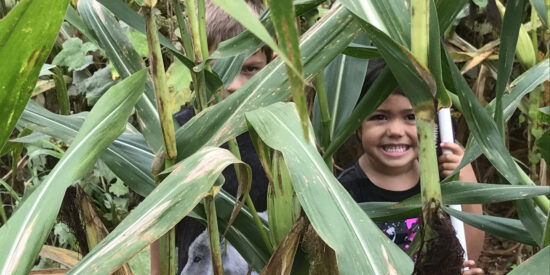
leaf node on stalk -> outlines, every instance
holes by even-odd
[[[440,202],[432,198],[428,203],[424,209],[423,217],[428,220],[425,224],[424,221],[419,233],[421,238],[420,249],[418,252],[413,274],[417,275],[430,274],[461,274],[463,262],[464,252],[449,218],[442,210],[440,206]],[[430,225],[427,228],[426,224]]]

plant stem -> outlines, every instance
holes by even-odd
[[[60,68],[56,66],[51,69],[54,74],[53,78],[55,83],[56,88],[56,92],[58,103],[59,111],[61,115],[69,115],[70,113],[69,100],[67,91],[67,87],[63,77],[63,73]]]
[[[167,159],[173,159],[177,156],[173,118],[168,107],[172,102],[174,98],[170,95],[166,80],[166,78],[160,45],[158,35],[158,31],[153,12],[154,8],[150,8],[148,12],[145,15],[147,31],[147,36],[152,75],[154,87],[155,87],[158,111],[162,129],[164,150]]]
[[[331,141],[330,122],[331,120],[329,110],[328,102],[324,77],[323,72],[320,72],[316,77],[315,83],[318,97],[319,106],[321,117],[321,141],[320,139],[321,148],[323,151],[327,148]]]
[[[207,42],[206,32],[205,11],[205,0],[198,0],[197,10],[198,12],[198,22],[200,41],[201,48],[202,60],[206,60],[208,58],[209,52],[209,46]]]
[[[411,50],[415,57],[422,65],[427,66],[428,64],[428,59],[429,27],[429,0],[411,0],[412,7],[411,30],[411,37],[415,38],[411,40]]]
[[[249,195],[247,193],[246,199],[246,203],[252,215],[256,225],[259,231],[266,246],[271,253],[273,252],[273,248],[265,231],[262,223],[258,215],[254,205]],[[240,160],[241,158],[240,152],[236,138],[235,138],[228,141],[230,151]],[[240,175],[241,172],[238,165],[235,163],[234,168],[237,175],[237,179],[240,181],[241,178]],[[239,186],[243,183],[239,182]]]
[[[218,275],[223,275],[223,267],[221,259],[220,242],[217,219],[216,210],[212,192],[210,195],[206,196],[204,200],[205,210],[207,214],[208,230],[210,242],[211,256],[212,262],[213,274]]]
[[[157,105],[161,126],[163,138],[163,143],[165,158],[165,167],[169,169],[177,155],[173,118],[168,107],[172,102],[173,98],[170,94],[168,89],[160,45],[158,35],[158,30],[156,24],[155,17],[153,13],[154,7],[146,8],[145,16],[150,63],[154,87],[156,92]],[[175,274],[175,232],[172,228],[168,233],[161,237],[159,241],[159,266],[160,274]]]
[[[201,41],[200,26],[198,18],[197,19],[195,0],[185,0],[186,6],[189,22],[191,29],[192,39],[195,56],[195,64],[200,64],[204,59],[204,54],[202,50]],[[205,82],[204,72],[202,71],[197,74],[197,82],[194,82],[196,101],[195,108],[197,114],[207,107],[206,87]]]
[[[191,61],[195,62],[192,41],[188,32],[187,25],[183,16],[183,14],[179,0],[172,0],[175,11],[179,29],[180,30],[180,34],[186,57],[190,59]]]

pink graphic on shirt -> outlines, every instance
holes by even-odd
[[[419,218],[410,218],[412,219],[408,219],[405,221],[408,229],[408,238],[411,243],[413,239],[414,239],[414,237],[417,232],[418,228],[418,223],[417,225],[418,219]],[[408,249],[410,245],[408,243],[405,247],[405,251],[406,250]]]

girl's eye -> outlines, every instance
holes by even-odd
[[[415,120],[415,115],[413,114],[409,114],[405,116],[406,120]]]
[[[384,120],[387,118],[384,115],[380,114],[376,114],[372,115],[370,118],[369,116],[369,120],[374,121]]]

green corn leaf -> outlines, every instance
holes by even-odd
[[[277,59],[270,63],[261,71],[248,81],[245,85],[221,102],[205,110],[176,131],[178,159],[182,159],[196,151],[203,146],[208,145],[218,146],[246,130],[246,124],[244,120],[244,113],[257,108],[288,99],[290,95],[284,64],[281,60]],[[302,37],[301,42],[303,56],[305,79],[310,79],[323,68],[352,41],[359,31],[359,27],[345,8],[338,6],[329,11],[324,20],[320,21],[306,32]]]
[[[485,204],[513,200],[520,200],[537,196],[550,194],[550,187],[546,186],[531,186],[513,185],[491,184],[464,182],[457,181],[453,182],[449,182],[441,185],[442,199],[445,204]],[[421,207],[420,197],[416,195],[396,205],[396,207]]]
[[[525,72],[510,83],[511,91],[510,93],[503,96],[504,114],[505,121],[508,121],[517,108],[524,96],[534,90],[539,85],[550,78],[550,60],[546,59]],[[477,143],[474,137],[470,137],[468,141],[464,156],[461,162],[452,174],[447,177],[447,179],[451,179],[462,168],[478,158],[482,153],[481,149]],[[484,108],[489,112],[489,114],[493,113],[495,100],[494,100]],[[450,74],[446,79],[452,81]],[[550,147],[542,147],[538,146],[538,148],[550,148]]]
[[[532,239],[536,241],[539,247],[543,247],[543,237],[547,218],[545,214],[539,213],[532,200],[518,200],[514,202],[514,204],[517,210],[520,220],[530,234]]]
[[[100,159],[124,182],[134,191],[144,197],[148,195],[155,187],[154,181],[151,174],[151,168],[154,156],[148,147],[142,135],[138,133],[132,133],[128,130],[121,135],[100,155]],[[35,103],[30,101],[23,112],[18,124],[24,127],[61,139],[70,145],[85,119],[88,113],[80,113],[69,116],[63,116],[52,113]]]
[[[121,27],[112,14],[101,5],[92,0],[84,0],[78,2],[78,9],[85,23],[95,34],[102,48],[113,64],[119,74],[124,78],[142,69],[142,62],[140,56],[134,49]],[[162,146],[161,128],[156,106],[156,100],[153,87],[151,82],[147,81],[145,85],[145,92],[138,102],[136,109],[140,122],[144,137],[153,152],[157,152]]]
[[[497,74],[496,93],[495,115],[494,116],[498,129],[502,135],[504,132],[504,119],[502,98],[512,70],[513,62],[519,33],[519,29],[521,25],[523,12],[527,1],[525,0],[520,0],[516,1],[507,1],[506,11],[502,20],[502,29],[500,39],[499,58]]]
[[[133,107],[142,93],[146,77],[146,70],[142,70],[111,88],[98,102],[94,107],[83,124],[68,150],[47,177],[18,208],[5,225],[0,228],[0,244],[3,248],[0,252],[0,274],[26,274],[30,271],[42,245],[50,232],[62,202],[66,189],[76,180],[83,176],[93,165],[101,152],[123,131],[127,120],[132,111]]]
[[[22,0],[0,21],[0,59],[3,63],[0,67],[0,119],[0,149],[3,147],[31,95],[42,66],[53,45],[62,22],[68,4],[68,0],[55,1],[51,3],[47,1]]]
[[[402,1],[382,1],[370,0],[366,1],[362,0],[341,0],[341,3],[354,14],[373,27],[386,34],[399,44],[404,45],[407,49],[410,45],[410,13],[409,11]]]
[[[88,41],[92,42],[96,45],[98,45],[99,44],[97,38],[93,32],[86,26],[82,18],[77,13],[75,9],[70,4],[67,9],[67,11],[65,15],[65,20],[68,22],[84,35]]]
[[[363,84],[363,80],[366,74],[368,64],[368,60],[359,59],[341,54],[332,61],[323,72],[326,85],[327,97],[331,119],[330,122],[330,134],[331,140],[335,133],[340,131],[343,124],[351,114],[360,96]],[[318,97],[316,96],[313,114],[313,124],[317,137],[320,137],[321,122]],[[359,35],[355,41],[361,45],[366,45],[371,42],[365,35]]]
[[[458,0],[456,1],[437,1],[437,11],[439,23],[439,29],[443,31],[447,30],[451,25],[454,21],[456,17],[461,11],[470,1],[464,0]]]
[[[484,215],[474,214],[462,211],[455,210],[449,207],[444,206],[443,209],[447,214],[457,218],[465,223],[470,225],[496,236],[530,245],[537,245],[521,222],[521,221],[514,219],[504,218]]]
[[[124,263],[148,245],[166,233],[194,208],[200,200],[209,194],[211,189],[216,193],[220,190],[224,180],[220,175],[223,169],[230,164],[237,163],[241,166],[241,171],[248,171],[247,181],[250,181],[250,168],[232,155],[228,150],[212,147],[205,147],[182,162],[175,165],[165,180],[137,207],[104,239],[74,267],[67,274],[80,274],[84,273],[105,274]]]
[[[534,275],[541,274],[541,271],[548,270],[548,260],[550,257],[550,246],[546,247],[518,266],[511,271],[508,275]]]
[[[529,1],[536,11],[539,16],[546,25],[546,26],[550,26],[548,24],[548,8],[545,3],[545,0],[529,0]]]
[[[336,252],[339,269],[342,274],[386,274],[392,272],[409,275],[413,267],[412,261],[402,250],[392,243],[364,213],[332,174],[313,145],[307,143],[301,134],[301,126],[293,104],[276,103],[268,107],[249,112],[246,115],[250,130],[255,132],[269,147],[282,152],[292,178],[292,183],[301,205],[319,236]]]

